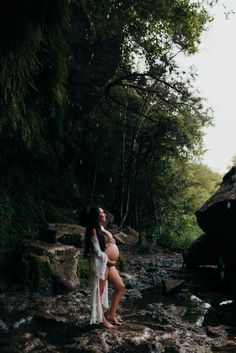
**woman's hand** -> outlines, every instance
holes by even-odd
[[[115,266],[116,265],[116,261],[114,261],[108,260],[107,263],[108,266]]]

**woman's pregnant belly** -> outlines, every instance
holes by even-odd
[[[109,259],[109,260],[113,261],[117,261],[119,257],[119,250],[116,244],[112,243],[110,243],[106,244],[109,245],[105,248],[105,252]]]

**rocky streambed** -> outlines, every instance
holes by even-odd
[[[121,246],[121,250],[127,261],[125,269],[121,274],[126,285],[126,290],[119,309],[119,314],[123,321],[123,325],[112,330],[104,329],[98,325],[94,326],[89,326],[90,306],[90,291],[86,289],[75,290],[67,294],[53,295],[45,295],[34,293],[12,292],[1,292],[0,297],[0,353],[23,353],[34,352],[43,353],[110,352],[115,353],[124,352],[193,353],[228,352],[232,353],[236,352],[236,295],[228,289],[223,287],[214,267],[200,268],[197,272],[184,268],[181,254],[165,252],[159,249],[154,253],[146,255],[134,255]]]

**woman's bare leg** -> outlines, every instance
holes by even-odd
[[[105,276],[105,280],[100,279],[99,281],[100,289],[100,295],[101,305],[102,303],[102,296],[106,282],[107,278],[109,273],[110,267],[107,266]],[[109,328],[113,328],[114,326],[106,320],[105,315],[104,317],[104,312],[103,314],[102,323],[104,327]]]
[[[115,289],[112,296],[111,300],[111,304],[110,311],[109,315],[107,315],[107,318],[115,322],[113,323],[120,324],[116,317],[116,312],[122,295],[125,289],[125,286],[122,279],[119,274],[115,266],[111,266],[109,270],[107,280],[113,285]]]

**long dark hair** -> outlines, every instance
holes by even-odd
[[[86,226],[85,239],[85,243],[84,256],[88,256],[90,252],[92,233],[92,229],[95,228],[99,242],[100,247],[103,252],[105,249],[105,241],[104,236],[101,231],[101,228],[99,220],[99,208],[97,207],[92,207],[89,212],[87,216]]]

